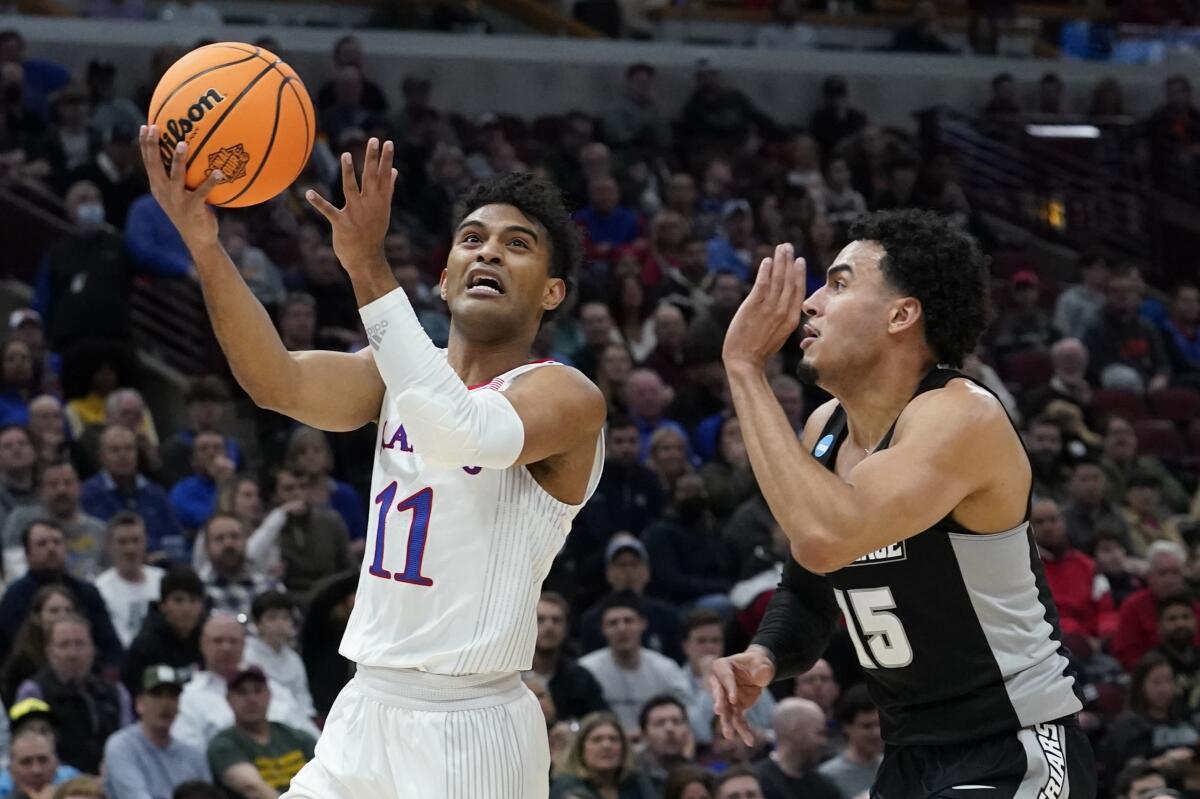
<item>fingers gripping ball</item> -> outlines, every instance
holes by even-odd
[[[213,170],[221,169],[225,180],[206,198],[210,204],[226,207],[244,207],[267,201],[289,186],[300,174],[309,160],[315,137],[315,115],[309,94],[296,72],[273,53],[252,45],[231,42],[208,45],[188,53],[167,70],[156,88],[148,112],[149,123],[159,126],[159,153],[168,172],[179,142],[187,141],[186,185],[195,190]]]

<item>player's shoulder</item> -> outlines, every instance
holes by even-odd
[[[512,387],[523,392],[536,392],[542,400],[559,405],[568,406],[572,413],[581,413],[588,416],[597,415],[598,422],[602,424],[607,407],[607,403],[602,392],[594,382],[575,367],[557,362],[548,362],[541,368],[532,369],[513,378]]]
[[[1012,435],[1013,429],[1005,408],[996,396],[969,378],[957,378],[949,381],[941,388],[920,394],[904,409],[897,423],[896,432],[897,438],[917,430],[927,434],[935,430],[940,432],[938,438],[961,437],[980,442],[985,441],[989,435]]]
[[[821,405],[813,411],[805,422],[803,440],[806,447],[810,449],[816,444],[817,440],[839,405],[839,400],[831,399]]]

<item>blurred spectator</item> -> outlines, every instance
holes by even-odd
[[[640,442],[637,425],[627,417],[610,418],[607,428],[605,453],[606,457],[605,466],[593,502],[603,503],[607,518],[613,529],[626,530],[638,536],[651,521],[659,517],[664,501],[662,488],[655,473],[638,461]]]
[[[228,613],[242,621],[250,619],[252,601],[255,596],[276,587],[276,580],[254,569],[246,558],[246,533],[240,519],[229,514],[219,513],[209,518],[203,527],[209,558],[209,566],[200,576],[204,580],[209,603],[216,610]]]
[[[3,529],[3,544],[6,552],[20,548],[22,534],[35,520],[48,519],[59,525],[66,535],[67,557],[67,570],[80,580],[93,580],[99,573],[104,560],[106,535],[104,522],[84,512],[80,506],[80,482],[74,466],[67,461],[45,462],[40,466],[38,483],[39,503],[15,508],[6,518]],[[17,576],[16,571],[6,571],[9,578]],[[6,563],[6,569],[15,564]]]
[[[136,104],[116,91],[116,68],[112,61],[104,59],[93,59],[88,62],[86,80],[91,108],[91,127],[98,132],[104,142],[115,136],[136,135],[140,125],[145,123],[147,110],[151,98],[147,95],[145,104]],[[144,185],[144,172],[134,147],[134,169],[138,173],[140,182]],[[168,66],[180,53],[171,50]]]
[[[242,475],[223,484],[218,495],[217,511],[237,517],[243,523],[243,529],[252,531],[247,540],[247,558],[257,569],[267,573],[276,574],[282,568],[278,535],[286,522],[289,510],[301,510],[304,505],[304,501],[284,503],[267,514],[263,507],[260,487],[254,475]],[[206,570],[210,565],[204,533],[199,532],[194,542],[192,564],[198,572]],[[294,483],[291,493],[299,497],[304,495],[303,486],[295,476],[289,474]]]
[[[1168,386],[1171,370],[1165,347],[1158,329],[1138,315],[1143,297],[1144,284],[1136,267],[1126,267],[1112,274],[1107,284],[1105,306],[1091,324],[1084,338],[1090,357],[1092,381],[1108,387],[1153,391]]]
[[[73,83],[64,87],[53,95],[50,106],[52,124],[48,133],[47,150],[46,155],[52,170],[51,182],[57,192],[66,188],[68,175],[91,161],[100,148],[100,138],[94,129],[89,128],[88,96],[80,85]]]
[[[86,17],[94,19],[117,19],[140,20],[146,19],[147,13],[144,0],[89,0],[84,13]]]
[[[1027,418],[1042,413],[1052,401],[1061,400],[1072,403],[1080,409],[1086,420],[1092,421],[1094,417],[1092,389],[1086,378],[1089,358],[1087,349],[1078,338],[1062,338],[1050,346],[1050,354],[1054,370],[1050,379],[1045,385],[1031,388],[1023,392],[1021,397],[1022,413]]]
[[[835,708],[841,693],[841,688],[834,675],[831,665],[825,658],[820,658],[808,671],[796,676],[793,691],[795,697],[808,700],[814,703],[821,709],[826,721],[825,754],[830,756],[846,743],[836,725]]]
[[[727,614],[731,609],[727,594],[731,584],[729,575],[732,559],[717,527],[703,479],[699,475],[689,474],[680,477],[674,484],[670,509],[666,517],[650,525],[643,535],[651,560],[656,566],[650,585],[650,593],[680,604],[695,603]]]
[[[711,510],[719,524],[723,526],[737,508],[757,492],[757,484],[751,468],[737,417],[730,415],[722,419],[719,427],[717,448],[713,458],[700,469],[699,475],[703,479]]]
[[[0,63],[10,63],[21,68],[28,107],[39,115],[44,115],[45,111],[46,98],[69,83],[71,73],[62,65],[49,60],[27,57],[27,41],[19,31],[10,28],[0,31]]]
[[[277,591],[268,591],[255,597],[252,606],[252,619],[258,634],[249,638],[246,643],[245,664],[259,667],[287,689],[309,717],[316,716],[303,663],[294,648],[295,626],[298,610],[296,603],[286,595]]]
[[[1162,330],[1171,362],[1175,385],[1200,389],[1200,289],[1192,284],[1184,283],[1176,287],[1169,317],[1162,324]]]
[[[147,193],[133,201],[129,209],[125,227],[125,240],[129,251],[140,270],[157,277],[182,277],[190,275],[194,269],[191,258],[178,232],[151,194]]]
[[[1161,478],[1152,473],[1137,470],[1128,478],[1123,511],[1134,549],[1134,554],[1141,555],[1155,541],[1172,541],[1182,545],[1184,542],[1177,523],[1164,512],[1162,501],[1163,485]]]
[[[610,598],[632,593],[640,599],[642,616],[645,621],[645,629],[642,635],[642,645],[675,660],[681,660],[678,631],[678,608],[671,603],[644,594],[651,577],[651,565],[645,545],[636,537],[623,530],[613,535],[605,547],[605,576],[610,592],[582,614],[580,621],[581,644],[586,654],[603,648],[607,637],[602,630],[602,618]]]
[[[658,373],[672,390],[677,393],[687,388],[687,376],[684,347],[687,333],[687,323],[683,312],[679,307],[668,302],[662,302],[654,311],[652,319],[654,348],[642,361],[641,365]]]
[[[1117,719],[1110,727],[1098,760],[1119,766],[1127,763],[1134,757],[1144,758],[1172,779],[1181,778],[1191,765],[1195,756],[1194,748],[1200,739],[1196,729],[1179,715],[1178,694],[1171,665],[1162,655],[1151,653],[1140,659],[1134,668],[1130,688],[1129,710]]]
[[[713,799],[713,776],[707,769],[697,765],[686,765],[675,768],[668,774],[663,793],[663,799]]]
[[[825,173],[826,186],[822,202],[825,217],[833,224],[845,226],[867,210],[866,202],[861,193],[852,186],[850,168],[845,158],[836,155],[828,161]]]
[[[937,7],[934,0],[916,0],[913,5],[912,21],[895,31],[892,46],[892,50],[904,52],[942,54],[953,54],[959,51],[943,41],[939,27]]]
[[[580,153],[584,146],[595,139],[595,126],[591,117],[579,110],[571,110],[563,117],[558,132],[558,142],[552,146],[546,161],[546,165],[556,183],[564,193],[568,208],[578,208],[583,206],[587,200],[587,187],[583,170],[580,160]],[[436,230],[431,229],[431,233],[436,234]]]
[[[687,715],[696,744],[705,748],[713,743],[714,704],[708,680],[712,662],[725,654],[724,619],[712,610],[694,609],[684,617],[681,630],[682,646],[686,659],[684,669],[689,685],[688,707]],[[770,691],[764,691],[745,714],[747,723],[755,732],[770,729],[775,701]]]
[[[1090,101],[1087,115],[1091,118],[1105,119],[1123,116],[1125,112],[1121,84],[1114,78],[1109,77],[1098,81],[1094,87]]]
[[[1092,550],[1098,576],[1103,576],[1108,583],[1114,606],[1119,609],[1127,598],[1145,586],[1141,577],[1135,574],[1129,564],[1123,536],[1114,531],[1102,531],[1094,538]]]
[[[688,339],[690,344],[707,351],[720,351],[720,343],[746,293],[744,283],[734,274],[720,273],[713,276],[709,291],[712,300],[708,307],[691,320]]]
[[[1107,480],[1100,464],[1092,460],[1085,459],[1077,462],[1072,469],[1068,485],[1068,501],[1062,506],[1062,514],[1066,522],[1068,536],[1073,546],[1087,552],[1100,531],[1111,531],[1120,535],[1128,552],[1132,552],[1132,545],[1129,539],[1127,526],[1121,513],[1107,498]]]
[[[1035,416],[1027,425],[1023,435],[1023,440],[1029,456],[1033,474],[1033,489],[1036,497],[1065,501],[1068,496],[1067,488],[1071,473],[1065,455],[1062,429],[1047,416]]]
[[[55,751],[54,736],[41,731],[25,730],[15,735],[10,745],[10,760],[9,773],[12,791],[11,796],[29,799],[50,799],[54,787],[74,778],[79,772],[73,768],[62,766]]]
[[[368,124],[371,113],[364,105],[364,76],[360,67],[348,64],[337,67],[333,84],[332,101],[319,111],[321,128],[326,131],[331,142],[341,142],[343,133],[353,129],[364,129]]]
[[[1111,651],[1127,671],[1131,671],[1145,654],[1160,644],[1157,603],[1183,592],[1186,586],[1182,572],[1186,558],[1183,548],[1176,543],[1163,541],[1151,545],[1146,554],[1147,569],[1145,573],[1146,587],[1128,596],[1120,606],[1117,630],[1111,642]],[[1200,601],[1194,601],[1194,610],[1200,615]],[[1200,645],[1200,630],[1196,642]]]
[[[1038,93],[1036,113],[1045,116],[1055,116],[1063,114],[1062,101],[1065,87],[1063,81],[1057,74],[1051,72],[1043,75],[1038,84]]]
[[[574,218],[585,232],[589,257],[595,260],[609,261],[612,257],[614,249],[633,242],[642,235],[640,220],[635,213],[620,204],[619,190],[616,181],[607,175],[591,179],[587,186],[588,205],[574,214]]]
[[[320,718],[327,716],[336,697],[354,673],[355,665],[339,654],[338,648],[347,624],[354,601],[359,575],[358,569],[330,575],[315,585],[310,594],[311,598],[301,631],[299,646],[304,661],[315,708]]]
[[[682,702],[676,696],[667,694],[651,698],[642,708],[639,715],[639,728],[643,747],[637,758],[637,766],[650,785],[654,796],[662,796],[669,771],[678,766],[685,765],[693,759],[695,744],[688,726],[687,712]]]
[[[245,218],[232,214],[224,214],[220,221],[219,236],[221,244],[255,297],[270,311],[279,305],[286,296],[286,289],[281,271],[263,250],[249,243],[249,232]],[[305,253],[306,259],[311,254]]]
[[[647,625],[642,611],[640,598],[632,592],[612,593],[606,600],[601,615],[601,627],[608,646],[584,656],[578,663],[590,671],[602,688],[605,700],[626,730],[637,730],[638,714],[642,706],[652,697],[662,693],[669,693],[683,700],[688,694],[686,677],[673,660],[640,645]]]
[[[165,573],[160,581],[158,606],[149,614],[129,648],[122,673],[123,683],[132,691],[137,691],[142,676],[147,668],[156,664],[164,664],[178,669],[190,671],[202,662],[200,645],[202,620],[205,612],[203,583],[195,572],[188,567],[178,566]]]
[[[672,494],[676,482],[683,476],[693,472],[688,453],[688,441],[685,435],[674,427],[664,427],[653,432],[650,441],[650,453],[647,464],[657,475],[665,494]]]
[[[610,302],[618,328],[634,360],[641,363],[656,347],[654,324],[650,316],[652,305],[640,280],[636,274],[625,274],[617,275]],[[630,248],[622,248],[618,257],[618,267],[629,259]]]
[[[15,637],[10,639],[11,645],[4,663],[0,686],[0,694],[5,705],[12,706],[15,700],[18,687],[46,665],[46,648],[48,627],[51,622],[70,614],[79,612],[78,600],[66,586],[50,584],[39,589],[34,595],[29,609]]]
[[[62,460],[70,460],[80,472],[90,474],[94,469],[94,462],[76,441],[68,439],[67,421],[62,403],[57,397],[47,394],[42,394],[31,401],[29,405],[30,415],[28,430],[36,446],[35,459],[49,463]],[[0,472],[0,485],[4,484]]]
[[[40,368],[34,361],[31,349],[26,342],[11,336],[3,344],[0,354],[0,425],[24,425],[28,423],[28,403],[40,390]]]
[[[150,605],[159,599],[164,570],[144,563],[146,554],[146,531],[141,519],[131,512],[120,512],[110,519],[105,532],[108,558],[113,565],[96,577],[95,586],[104,599],[121,644],[128,648],[133,642],[147,617]]]
[[[222,17],[218,9],[213,5],[205,0],[168,0],[162,7],[159,13],[159,18],[164,21],[188,26],[192,28],[203,28],[207,26],[218,26],[222,24]]]
[[[359,72],[361,79],[361,107],[374,114],[385,114],[388,109],[388,102],[385,94],[378,84],[366,77],[363,48],[360,39],[352,34],[340,37],[335,43],[332,54],[332,59],[335,75],[340,77],[342,68],[351,67]],[[339,86],[339,78],[324,83],[317,92],[316,103],[318,111],[324,111],[336,105],[338,100]]]
[[[669,428],[680,434],[686,442],[687,438],[686,430],[677,422],[664,416],[674,397],[674,393],[665,383],[656,371],[648,369],[636,369],[630,375],[624,387],[624,401],[632,420],[637,426],[641,442],[640,446],[639,457],[644,463],[650,455],[651,438],[656,431],[662,428]]]
[[[797,0],[775,0],[772,4],[772,21],[758,29],[755,39],[755,46],[762,48],[793,51],[805,48],[815,48],[818,44],[818,37],[816,29],[802,22],[803,5]]]
[[[678,128],[689,152],[701,156],[716,153],[731,156],[741,151],[752,131],[767,137],[777,131],[776,123],[752,103],[744,93],[723,85],[720,73],[711,60],[705,57],[696,62],[696,86],[684,105]]]
[[[10,337],[25,343],[30,351],[36,381],[41,392],[61,393],[59,382],[62,369],[62,358],[59,353],[49,351],[47,347],[46,334],[43,318],[33,307],[15,309],[9,316]]]
[[[161,446],[164,479],[172,484],[186,476],[192,467],[192,448],[197,435],[202,432],[220,431],[231,400],[228,388],[222,379],[214,375],[193,379],[183,397],[187,414],[187,426],[167,439]],[[242,463],[241,449],[234,436],[224,436],[224,454],[239,468]]]
[[[616,343],[623,344],[608,306],[601,302],[588,302],[581,305],[579,314],[582,337],[582,346],[572,354],[575,365],[586,375],[593,378],[597,376],[601,355],[610,344]]]
[[[1159,459],[1152,456],[1138,454],[1138,440],[1132,424],[1122,416],[1109,415],[1105,431],[1104,454],[1101,463],[1107,480],[1109,501],[1115,505],[1122,503],[1125,498],[1130,479],[1136,474],[1151,475],[1158,479],[1162,498],[1170,510],[1177,513],[1186,512],[1190,503],[1190,495]],[[1141,549],[1135,543],[1135,554],[1141,554]]]
[[[100,473],[84,482],[81,491],[81,505],[87,513],[106,521],[122,510],[134,511],[145,523],[152,560],[161,559],[186,561],[187,544],[181,527],[173,512],[166,492],[159,486],[151,482],[137,470],[137,438],[131,430],[119,425],[109,425],[100,436],[99,458],[101,467]]]
[[[744,282],[750,277],[752,265],[751,261],[754,242],[754,216],[750,205],[745,199],[733,199],[725,203],[721,210],[719,232],[708,242],[707,263],[709,271],[715,273],[732,273]]]
[[[108,739],[104,747],[105,785],[110,796],[132,799],[169,799],[174,788],[190,780],[209,780],[210,772],[203,752],[173,739],[170,734],[171,726],[177,716],[180,695],[188,677],[169,666],[157,664],[148,667],[143,674],[135,700],[139,722],[119,730]]]
[[[1200,699],[1200,649],[1196,647],[1197,619],[1190,597],[1184,593],[1163,599],[1158,604],[1158,627],[1161,644],[1151,651],[1162,655],[1171,665],[1175,675],[1179,699],[1190,718],[1197,710]]]
[[[715,780],[714,799],[763,799],[772,795],[765,792],[765,787],[756,774],[744,766],[734,766],[721,773],[719,777]]]
[[[825,191],[824,175],[821,170],[821,154],[815,138],[809,133],[802,131],[794,131],[788,139],[785,152],[785,164],[789,169],[786,179],[789,186],[805,189],[815,204],[815,213],[823,212],[822,203]]]
[[[363,511],[364,503],[352,486],[331,476],[333,469],[333,454],[325,433],[309,427],[298,426],[291,432],[284,461],[292,473],[307,482],[315,504],[328,506],[340,515],[351,538],[362,539],[366,536],[366,519]]]
[[[18,425],[10,425],[0,429],[0,517],[5,517],[15,509],[35,504],[38,500],[36,485],[36,475],[34,469],[36,454],[30,434],[25,428]]]
[[[104,424],[121,426],[133,432],[136,438],[138,471],[157,482],[161,469],[161,458],[159,454],[157,432],[154,421],[140,392],[132,388],[116,388],[104,397]],[[99,439],[104,428],[99,425],[90,425],[84,429],[79,438],[82,446],[93,452],[99,449]]]
[[[172,735],[178,740],[206,751],[209,744],[218,733],[234,725],[234,713],[226,698],[244,660],[245,631],[235,617],[219,612],[205,622],[201,642],[205,670],[194,672],[181,694],[179,714],[171,729]],[[270,695],[267,717],[270,721],[282,722],[314,737],[318,736],[318,731],[285,687],[269,679],[268,684]]]
[[[1041,558],[1047,583],[1059,612],[1060,626],[1064,634],[1083,634],[1096,641],[1109,638],[1116,631],[1117,617],[1106,577],[1097,573],[1093,560],[1073,546],[1066,534],[1065,523],[1054,499],[1042,498],[1035,501],[1032,507],[1030,521]]]
[[[1012,303],[1000,316],[993,325],[991,335],[992,348],[999,357],[1015,352],[1046,351],[1057,336],[1047,312],[1039,306],[1040,281],[1036,273],[1030,270],[1020,270],[1011,277]]]
[[[757,763],[753,769],[761,784],[763,799],[788,799],[801,796],[814,799],[841,799],[841,793],[835,784],[816,770],[826,746],[826,715],[815,702],[798,698],[787,698],[778,703],[774,711],[773,719],[776,747],[769,757]]]
[[[624,95],[604,116],[602,122],[605,140],[616,152],[627,152],[635,156],[652,157],[662,151],[668,143],[668,130],[655,95],[656,69],[648,63],[640,62],[632,65],[626,70],[626,90]]]
[[[848,87],[845,78],[839,75],[831,75],[822,82],[822,103],[813,113],[809,122],[809,130],[823,153],[833,154],[840,144],[860,132],[867,124],[867,117],[861,110],[851,107],[848,100]],[[790,2],[795,0],[778,0],[782,2]]]
[[[1056,300],[1054,316],[1054,327],[1065,336],[1082,340],[1105,306],[1107,288],[1111,273],[1107,260],[1098,253],[1083,253],[1076,262],[1081,282],[1067,287]]]
[[[612,713],[598,712],[585,717],[550,787],[549,799],[600,799],[614,796],[618,799],[645,799],[653,795],[643,776],[635,769],[632,745],[617,718]]]
[[[1177,74],[1169,77],[1165,84],[1166,102],[1152,113],[1144,123],[1145,133],[1151,156],[1151,171],[1159,185],[1169,185],[1174,170],[1189,175],[1193,173],[1194,158],[1191,154],[1200,138],[1200,111],[1193,106],[1191,82],[1184,74]]]
[[[232,727],[215,734],[206,750],[209,764],[216,783],[239,795],[246,796],[267,796],[286,793],[291,781],[304,765],[315,758],[316,736],[280,722],[268,720],[268,708],[272,699],[272,687],[261,668],[251,665],[240,670],[229,680],[227,698],[235,720]]]
[[[331,246],[322,243],[303,257],[304,280],[306,289],[316,302],[317,339],[326,342],[325,347],[342,351],[353,351],[366,343],[348,275],[341,267]]]
[[[170,799],[227,799],[226,794],[219,788],[207,782],[195,781],[189,781],[178,786]]]
[[[0,603],[0,632],[8,642],[13,640],[39,589],[50,584],[59,584],[70,590],[74,595],[82,615],[87,618],[96,644],[100,651],[100,662],[106,667],[115,667],[122,659],[122,648],[112,624],[102,597],[91,583],[82,581],[65,571],[66,553],[65,535],[57,523],[47,520],[39,520],[30,524],[21,535],[29,572],[8,586]]]
[[[543,591],[536,608],[538,630],[533,659],[532,672],[546,680],[559,720],[579,719],[591,713],[608,709],[603,700],[601,688],[589,670],[581,666],[566,650],[570,610],[567,601],[559,593]]]
[[[492,24],[479,13],[479,0],[437,0],[430,15],[430,26],[431,30],[463,34],[487,34],[493,31]]]
[[[106,222],[106,203],[95,183],[85,180],[73,184],[66,192],[66,211],[77,227],[71,234],[59,237],[46,251],[38,267],[33,304],[45,319],[49,333],[49,345],[54,351],[63,352],[80,343],[98,340],[128,342],[131,337],[129,303],[134,268],[121,238]]]
[[[1018,103],[1014,78],[1011,73],[1006,72],[995,75],[991,81],[991,96],[981,112],[984,116],[994,116],[1022,113]]]
[[[847,738],[847,746],[833,758],[822,764],[818,769],[819,773],[834,783],[839,790],[842,799],[854,799],[861,794],[868,793],[875,780],[876,774],[883,758],[884,747],[880,732],[879,714],[865,685],[860,683],[850,688],[842,697],[836,708],[837,723]]]
[[[256,570],[274,564],[281,564],[284,582],[293,598],[301,597],[326,574],[350,568],[349,541],[345,524],[335,511],[328,508],[327,501],[314,501],[311,488],[300,474],[285,468],[276,471],[274,479],[274,509],[246,544],[251,569]]]
[[[177,519],[189,530],[197,530],[215,511],[219,484],[233,477],[235,467],[233,461],[227,456],[224,438],[217,431],[196,433],[193,440],[192,455],[193,474],[177,482],[172,488],[169,496]]]
[[[46,666],[18,688],[17,699],[39,698],[50,706],[51,722],[61,738],[58,743],[58,753],[64,762],[86,773],[99,773],[104,743],[110,735],[133,721],[131,698],[123,685],[110,683],[92,674],[95,652],[88,623],[82,616],[70,614],[50,622],[46,631]]]
[[[1153,795],[1159,790],[1166,789],[1167,785],[1162,770],[1141,760],[1137,760],[1122,769],[1114,781],[1114,799],[1144,799]]]

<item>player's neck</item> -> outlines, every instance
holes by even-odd
[[[467,386],[486,384],[495,377],[527,363],[531,356],[530,342],[522,338],[494,344],[483,344],[466,340],[464,336],[451,327],[447,350],[447,357],[450,365]]]
[[[877,448],[905,407],[911,400],[927,371],[923,364],[905,363],[900,359],[885,359],[869,370],[831,391],[841,404],[847,416],[850,444],[859,449],[871,451]]]

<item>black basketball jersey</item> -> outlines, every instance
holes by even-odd
[[[867,555],[828,575],[881,719],[883,738],[890,744],[939,744],[974,739],[1058,719],[1082,710],[1081,694],[1061,641],[1058,613],[1049,592],[1026,510],[1025,521],[1009,531],[985,535],[970,532],[948,517],[926,531]],[[813,456],[832,470],[848,428],[845,412],[837,407],[814,447]],[[940,368],[927,374],[916,394],[941,388],[954,378],[970,379],[959,372]],[[894,433],[894,425],[877,449],[887,448]]]

